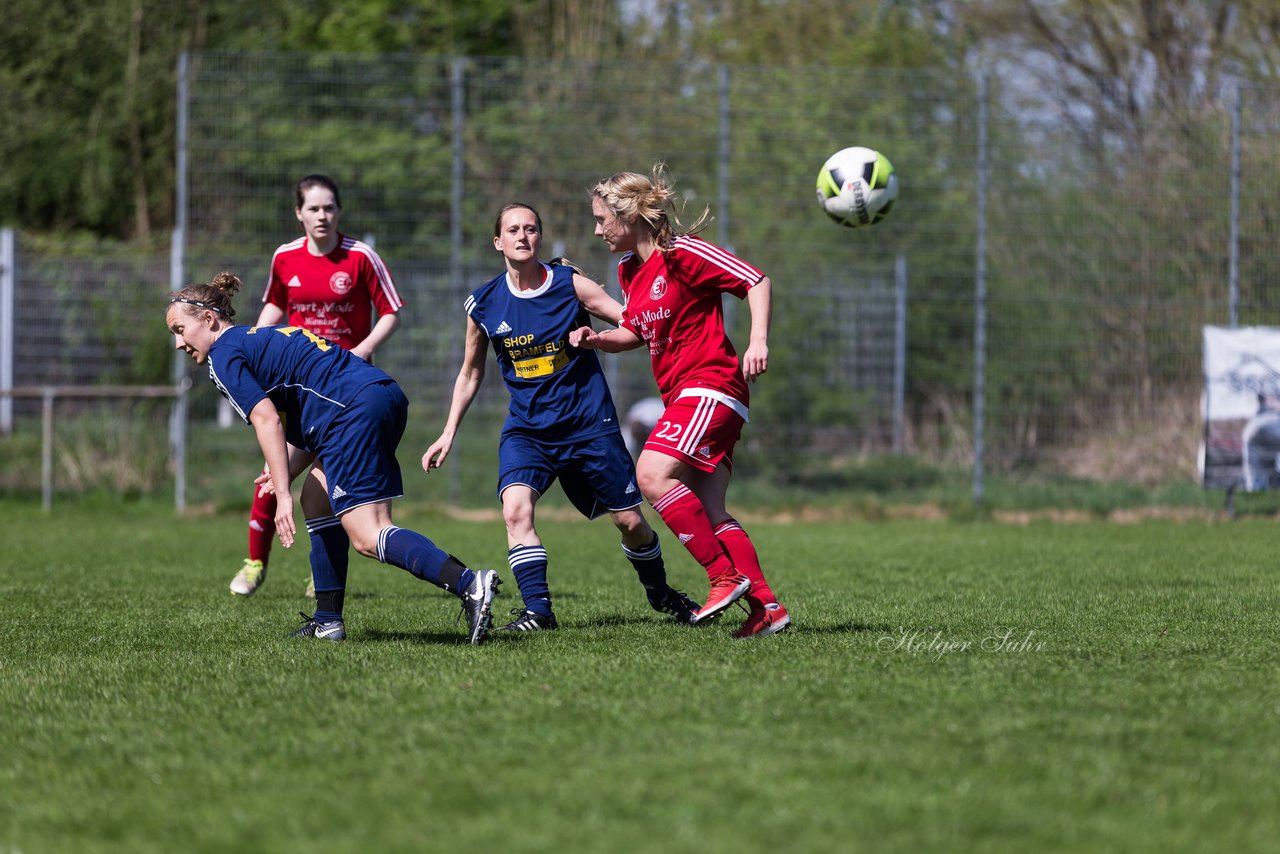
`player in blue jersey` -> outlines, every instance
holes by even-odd
[[[258,480],[262,489],[275,492],[277,533],[283,547],[290,548],[295,538],[289,445],[316,458],[301,492],[301,502],[311,543],[310,559],[316,594],[316,612],[292,635],[340,642],[346,637],[343,610],[350,546],[367,557],[397,566],[460,597],[468,622],[468,638],[473,645],[484,641],[492,625],[491,604],[500,582],[493,570],[471,570],[419,533],[392,525],[391,500],[403,495],[401,475],[395,452],[407,422],[407,400],[391,376],[310,331],[294,326],[236,327],[231,300],[242,284],[232,273],[220,273],[211,283],[191,285],[170,295],[165,321],[179,348],[199,364],[207,364],[210,378],[246,422],[253,426],[268,469]]]
[[[449,415],[441,435],[425,452],[422,463],[427,472],[444,464],[458,429],[485,376],[485,345],[492,345],[510,396],[509,412],[500,438],[498,491],[507,531],[509,564],[525,603],[504,630],[527,631],[557,628],[547,578],[548,554],[534,526],[536,502],[557,479],[573,505],[589,519],[607,512],[621,533],[623,553],[635,568],[652,607],[688,624],[700,606],[668,585],[660,542],[639,508],[643,498],[636,485],[634,465],[622,438],[614,405],[597,354],[568,346],[568,332],[588,322],[588,313],[617,324],[623,308],[598,285],[569,265],[539,262],[543,228],[538,213],[526,204],[511,204],[500,210],[495,222],[493,245],[504,257],[506,270],[471,294],[465,302],[467,317],[464,360],[455,384]]]

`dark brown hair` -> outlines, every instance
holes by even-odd
[[[335,203],[340,210],[342,205],[338,188],[335,182],[327,176],[319,174],[312,174],[303,178],[296,184],[295,189],[296,208],[301,209],[304,204],[306,191],[314,187],[321,187],[329,190],[333,195]]]

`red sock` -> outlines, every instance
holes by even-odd
[[[269,559],[272,543],[276,530],[274,519],[277,508],[277,499],[271,491],[264,495],[258,495],[259,486],[254,485],[255,494],[252,502],[248,541],[249,559],[261,561],[265,569]]]
[[[757,552],[750,538],[736,520],[729,519],[715,528],[714,533],[738,570],[750,579],[752,586],[746,598],[753,604],[764,606],[777,601],[763,573]]]
[[[659,498],[653,505],[654,509],[693,557],[704,567],[709,579],[713,580],[737,572],[727,553],[713,531],[708,517],[698,497],[681,483]]]

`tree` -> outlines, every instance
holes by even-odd
[[[1018,109],[1028,116],[1043,116],[1072,129],[1083,146],[1100,150],[1119,139],[1127,146],[1147,137],[1145,118],[1155,112],[1190,115],[1223,100],[1229,85],[1237,80],[1276,80],[1280,56],[1280,12],[1271,0],[985,0],[955,5],[957,18],[982,47],[984,65],[1004,70],[1003,77],[1017,81]]]
[[[6,7],[5,24],[0,30],[0,96],[6,120],[0,124],[0,154],[7,167],[0,171],[0,220],[38,228],[80,228],[115,236],[149,237],[155,216],[171,219],[172,146],[173,57],[192,42],[190,21],[201,5],[199,0],[183,5],[131,0],[50,4],[27,0],[15,0]]]
[[[145,239],[168,230],[173,221],[176,63],[182,51],[210,48],[360,53],[512,53],[516,51],[516,12],[530,4],[516,0],[385,0],[290,2],[283,0],[187,0],[173,3],[156,0],[68,0],[52,4],[35,0],[10,0],[0,29],[0,107],[6,119],[0,125],[0,221],[39,230],[81,229],[106,237]]]

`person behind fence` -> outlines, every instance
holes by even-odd
[[[501,581],[494,570],[472,570],[420,533],[392,524],[391,501],[403,494],[401,473],[395,454],[406,425],[408,402],[397,383],[386,373],[317,334],[297,326],[236,326],[232,298],[242,285],[237,277],[224,271],[207,284],[192,284],[170,295],[165,321],[176,343],[198,365],[207,365],[210,379],[254,431],[266,462],[266,472],[258,478],[260,488],[274,492],[277,508],[274,523],[282,546],[291,548],[296,532],[290,483],[290,446],[314,458],[312,469],[302,484],[300,500],[310,541],[310,560],[316,595],[315,611],[292,636],[337,641],[345,639],[344,605],[350,546],[364,556],[399,567],[461,598],[469,642],[483,643],[490,629],[492,601]]]
[[[1280,485],[1280,396],[1259,393],[1257,397],[1258,410],[1244,425],[1241,436],[1244,484],[1247,491],[1273,489]]]
[[[660,398],[654,397],[645,397],[635,402],[627,411],[623,424],[623,435],[628,451],[633,458],[637,456],[648,436],[653,430],[665,409]]]
[[[652,608],[689,624],[699,605],[668,584],[659,538],[638,508],[643,500],[636,483],[634,466],[623,441],[613,401],[597,354],[567,346],[568,333],[589,321],[588,313],[617,323],[622,307],[598,285],[560,258],[547,265],[538,260],[543,237],[540,215],[530,206],[516,203],[503,207],[495,220],[493,246],[503,255],[506,270],[473,292],[463,303],[467,314],[463,363],[455,383],[449,414],[441,435],[428,447],[421,462],[426,473],[444,464],[463,418],[485,378],[486,346],[492,346],[511,400],[499,443],[498,494],[507,531],[509,565],[523,596],[524,608],[511,611],[515,619],[501,629],[516,631],[549,630],[557,627],[548,580],[549,554],[534,525],[537,501],[557,479],[572,504],[588,519],[607,513],[621,534],[622,551],[634,567]]]
[[[342,234],[338,229],[342,211],[339,188],[328,176],[313,174],[303,178],[294,186],[295,215],[305,234],[275,249],[257,326],[266,326],[285,322],[310,331],[372,363],[375,352],[398,330],[403,303],[388,269],[372,246]],[[248,532],[248,556],[230,584],[232,595],[252,596],[265,582],[275,530],[275,495],[254,488]],[[293,454],[291,461],[300,471],[309,462],[306,455]],[[313,582],[309,579],[305,595],[314,596]]]
[[[676,214],[677,197],[664,164],[654,165],[651,176],[622,171],[597,183],[590,195],[596,232],[614,253],[622,253],[618,268],[626,305],[618,328],[597,332],[585,326],[571,333],[570,344],[614,353],[648,345],[652,369],[665,409],[639,455],[636,474],[645,497],[707,573],[710,593],[695,618],[698,623],[714,618],[744,595],[751,608],[735,638],[763,637],[786,629],[792,620],[769,587],[750,537],[724,507],[735,447],[748,416],[748,384],[764,374],[768,366],[768,335],[772,308],[770,279],[755,267],[695,235],[709,221],[708,211],[684,231]],[[751,319],[749,344],[740,360],[725,330],[721,297],[726,293],[747,300]]]

